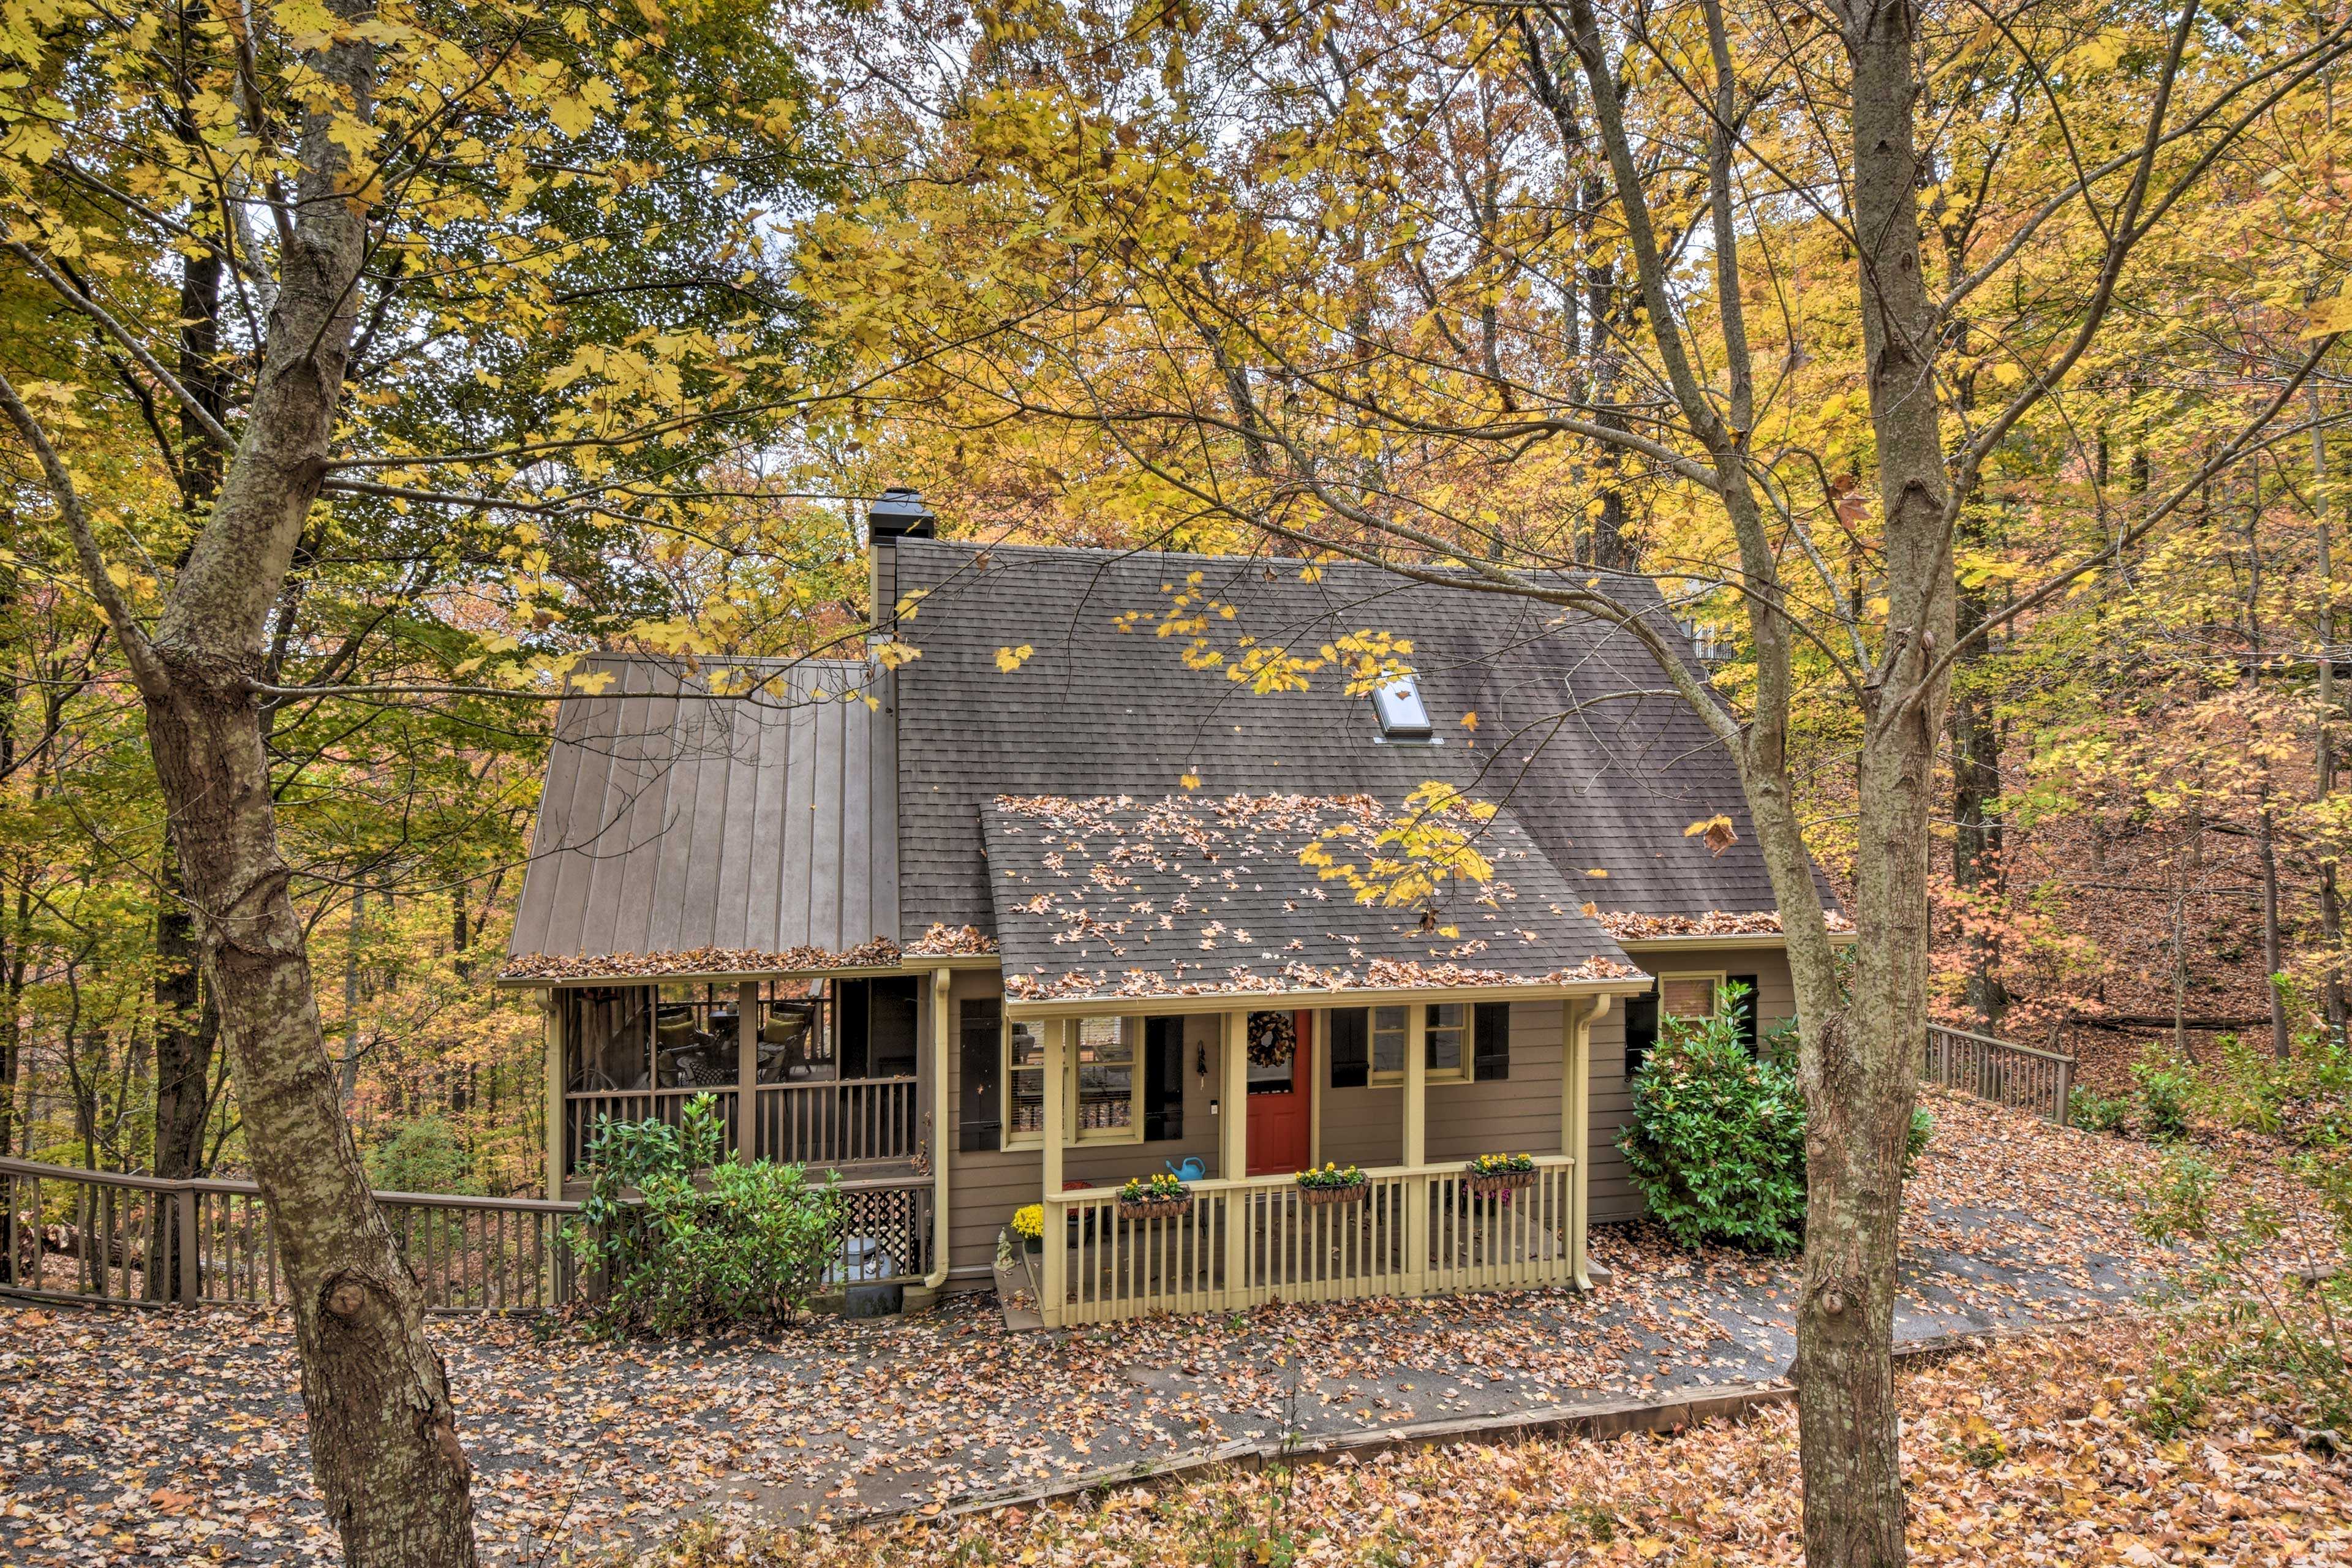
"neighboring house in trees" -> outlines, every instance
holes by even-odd
[[[724,1102],[731,1137],[759,1154],[840,1169],[863,1224],[932,1289],[988,1283],[1003,1228],[1019,1206],[1046,1205],[1041,1309],[1049,1323],[1247,1301],[1586,1280],[1585,1225],[1638,1214],[1613,1142],[1627,1112],[1627,1079],[1667,1014],[1706,1014],[1727,979],[1749,986],[1751,1032],[1794,1011],[1773,898],[1730,762],[1622,632],[1526,599],[1404,581],[1363,565],[940,542],[919,500],[898,491],[873,509],[875,603],[896,607],[865,660],[602,660],[609,686],[563,703],[505,982],[542,989],[549,1004],[550,1195],[572,1189],[597,1117],[672,1116],[698,1090]],[[1487,821],[1451,817],[1493,871],[1397,906],[1357,900],[1377,834],[1435,784],[1497,807]],[[1121,1217],[1117,1185],[1194,1161],[1201,1173],[1182,1214]],[[1538,1155],[1533,1183],[1498,1197],[1468,1188],[1463,1162],[1491,1152]],[[1354,1202],[1310,1203],[1291,1173],[1329,1162],[1371,1173]],[[1680,637],[1653,583],[1628,577],[1612,590]]]

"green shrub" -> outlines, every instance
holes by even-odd
[[[1789,1251],[1801,1244],[1805,1197],[1805,1114],[1794,1072],[1777,1052],[1752,1058],[1741,1039],[1730,987],[1725,988],[1713,1018],[1665,1020],[1659,1043],[1633,1083],[1633,1120],[1618,1140],[1633,1180],[1654,1218],[1683,1246],[1724,1243],[1759,1251]]]
[[[2189,1135],[2190,1102],[2200,1088],[2194,1069],[2172,1058],[2161,1047],[2151,1045],[2131,1069],[2140,1089],[2142,1131],[2147,1137],[2159,1142],[2178,1142]]]
[[[1661,1042],[1633,1082],[1633,1120],[1618,1140],[1631,1176],[1653,1215],[1683,1246],[1723,1243],[1758,1251],[1789,1251],[1801,1245],[1806,1195],[1806,1113],[1796,1075],[1798,1034],[1786,1025],[1771,1033],[1753,1058],[1740,1039],[1737,1005],[1745,987],[1725,986],[1712,1018],[1664,1020]],[[1902,1172],[1906,1180],[1934,1134],[1934,1118],[1924,1107],[1915,1108],[1906,1133]]]
[[[718,1324],[781,1325],[801,1314],[817,1292],[833,1255],[841,1205],[836,1182],[811,1183],[803,1167],[743,1159],[739,1150],[722,1159],[723,1115],[711,1096],[690,1099],[676,1128],[658,1121],[601,1123],[590,1147],[591,1191],[566,1237],[583,1267],[603,1271],[605,1289],[587,1308],[591,1321],[604,1331],[673,1334]]]
[[[476,1174],[473,1157],[456,1129],[439,1114],[428,1114],[401,1126],[391,1137],[365,1151],[365,1163],[372,1186],[382,1191],[467,1194],[481,1194],[484,1190]]]
[[[2078,1129],[2099,1133],[2120,1132],[2126,1125],[2130,1109],[2129,1099],[2119,1096],[2109,1096],[2087,1086],[2077,1086],[2070,1093],[2068,1104],[2069,1123]]]

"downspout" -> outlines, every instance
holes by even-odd
[[[1587,1008],[1570,1004],[1564,1008],[1566,1027],[1562,1114],[1563,1152],[1572,1159],[1571,1178],[1570,1257],[1571,1283],[1578,1291],[1590,1291],[1592,1288],[1587,1252],[1590,1200],[1591,1037],[1591,1026],[1606,1014],[1614,1002],[1614,992],[1595,995]]]
[[[951,971],[943,967],[931,971],[931,1016],[934,1048],[931,1090],[931,1156],[933,1184],[933,1210],[932,1224],[935,1268],[923,1280],[923,1289],[935,1294],[943,1287],[950,1268],[949,1119],[950,1113],[949,1075],[950,1062],[949,993]]]

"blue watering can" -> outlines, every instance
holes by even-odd
[[[1205,1180],[1206,1173],[1204,1163],[1199,1157],[1186,1157],[1181,1166],[1173,1163],[1165,1163],[1168,1171],[1175,1175],[1181,1182],[1189,1183]]]

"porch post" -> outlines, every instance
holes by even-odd
[[[545,992],[545,1036],[546,1196],[551,1202],[562,1200],[567,1129],[565,1123],[565,1065],[564,1013],[562,989],[551,987]]]
[[[1220,1063],[1220,1180],[1238,1184],[1247,1179],[1247,1009],[1223,1013]],[[1223,1195],[1224,1235],[1223,1306],[1236,1308],[1247,1305],[1247,1257],[1255,1224],[1255,1208],[1249,1193],[1230,1187]]]
[[[1581,1005],[1575,998],[1564,1001],[1561,1152],[1574,1160],[1570,1179],[1568,1248],[1570,1284],[1580,1291],[1591,1289],[1587,1258],[1590,1178],[1589,1171],[1591,1050],[1591,1028],[1610,1008],[1614,997],[1604,994]]]
[[[1310,1097],[1308,1167],[1319,1167],[1323,1159],[1321,1150],[1324,1086],[1328,1075],[1323,1062],[1323,1053],[1328,1037],[1327,1008],[1308,1011],[1308,1037],[1307,1086]]]
[[[930,1237],[932,1266],[925,1283],[935,1290],[943,1285],[950,1268],[950,1139],[949,1133],[950,1112],[950,1075],[952,1030],[950,1003],[951,972],[943,966],[931,972],[931,990],[933,1045],[929,1144],[934,1183]]]
[[[1427,1007],[1415,1001],[1407,1005],[1408,1020],[1403,1091],[1402,1164],[1415,1168],[1425,1163],[1427,1064]]]
[[[1427,1006],[1416,999],[1408,1003],[1403,1089],[1402,1164],[1416,1172],[1425,1162],[1427,1063]],[[1425,1289],[1432,1263],[1430,1227],[1431,1223],[1432,1183],[1416,1173],[1405,1182],[1406,1209],[1404,1217],[1405,1274],[1408,1291],[1417,1294]]]
[[[758,1034],[760,1024],[760,982],[744,980],[738,986],[738,1020],[739,1051],[735,1124],[735,1146],[747,1160],[761,1157],[758,1098]]]
[[[1042,1163],[1043,1270],[1039,1310],[1046,1327],[1060,1327],[1066,1298],[1067,1228],[1052,1202],[1062,1190],[1064,1123],[1066,1100],[1064,1079],[1068,1058],[1066,1045],[1067,1019],[1053,1018],[1043,1021],[1045,1053]]]

